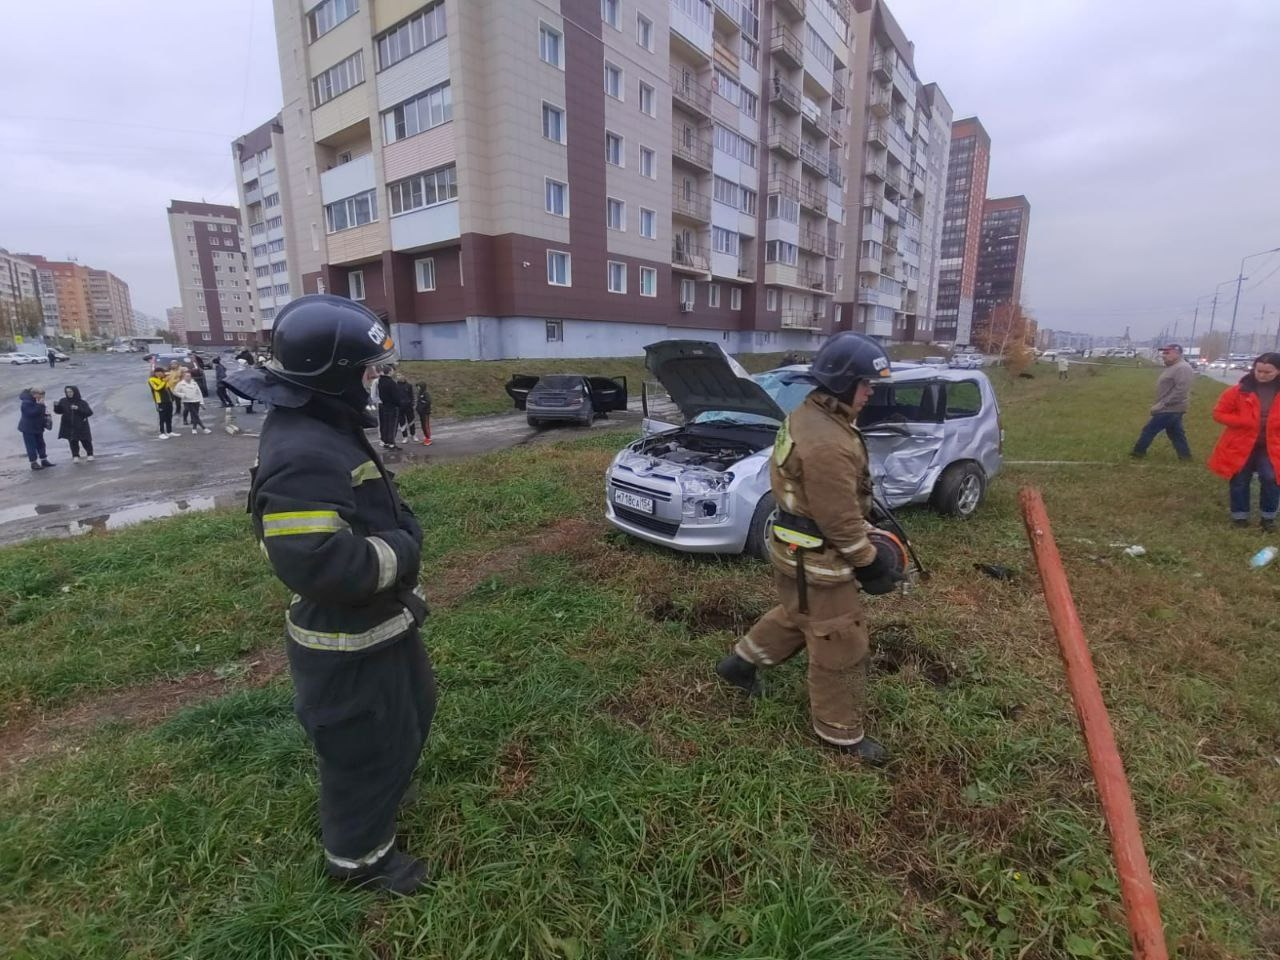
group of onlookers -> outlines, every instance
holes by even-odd
[[[424,446],[432,444],[430,427],[431,397],[425,383],[410,384],[404,374],[391,364],[382,368],[373,388],[371,400],[377,407],[380,439],[383,449],[398,450],[397,439],[407,443],[418,442],[417,431],[420,424],[423,434],[421,442]]]
[[[58,438],[68,440],[73,462],[81,462],[81,449],[85,455],[84,459],[90,461],[95,459],[89,419],[93,416],[92,408],[83,398],[77,386],[69,385],[64,388],[64,395],[55,402],[50,414],[45,401],[45,391],[37,386],[19,392],[20,408],[19,431],[22,437],[31,469],[37,471],[54,465],[48,458],[44,432],[53,427],[52,416],[57,413],[60,418]]]
[[[1244,528],[1250,524],[1253,476],[1258,478],[1261,528],[1272,532],[1280,505],[1280,484],[1276,481],[1280,459],[1280,417],[1270,417],[1280,382],[1280,353],[1270,352],[1259,355],[1239,382],[1223,391],[1213,411],[1213,419],[1225,427],[1208,461],[1209,469],[1229,482],[1229,507],[1232,524]],[[1183,423],[1197,374],[1184,358],[1181,345],[1168,344],[1159,351],[1165,367],[1157,381],[1155,402],[1150,409],[1150,417],[1130,454],[1137,459],[1143,458],[1154,439],[1162,432],[1167,434],[1180,460],[1193,460]]]

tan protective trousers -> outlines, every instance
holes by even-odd
[[[837,745],[851,745],[861,740],[864,734],[865,690],[869,638],[857,584],[852,581],[833,585],[808,583],[807,598],[808,614],[800,614],[797,584],[795,579],[775,569],[775,582],[781,602],[765,614],[735,646],[737,655],[761,668],[785,662],[803,647],[807,647],[810,706],[814,731],[823,739]]]

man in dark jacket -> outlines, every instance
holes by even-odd
[[[47,352],[47,361],[51,370],[55,367],[57,357],[55,351],[50,347]]]
[[[73,462],[80,462],[80,447],[83,445],[87,460],[94,461],[94,450],[89,419],[93,414],[92,407],[82,398],[79,388],[73,384],[64,388],[64,396],[54,403],[54,413],[60,414],[60,421],[58,437],[68,441]]]
[[[415,400],[413,385],[408,381],[403,372],[397,371],[395,377],[398,390],[398,399],[399,407],[398,422],[402,439],[406,442],[416,440]]]
[[[31,388],[19,392],[20,414],[18,429],[22,436],[29,461],[32,470],[40,470],[54,465],[48,460],[43,432],[50,427],[50,420],[44,400],[46,396],[41,388]]]
[[[218,398],[224,408],[230,408],[235,405],[228,392],[225,382],[227,375],[227,371],[220,356],[215,356],[213,363],[215,378],[215,389]]]
[[[377,378],[378,414],[378,422],[380,439],[384,449],[392,450],[399,449],[395,442],[400,412],[400,394],[399,387],[393,375],[393,367],[387,364]]]
[[[320,782],[320,818],[327,870],[331,876],[405,895],[418,890],[426,880],[426,864],[396,849],[396,815],[428,735],[435,706],[434,674],[418,630],[428,611],[418,580],[422,531],[365,435],[368,376],[394,353],[391,339],[373,313],[345,298],[312,294],[290,302],[276,318],[273,359],[266,368],[232,371],[227,382],[234,391],[269,403],[248,501],[255,531],[278,578],[295,593],[286,616],[287,651],[295,692],[295,710],[317,753]]]

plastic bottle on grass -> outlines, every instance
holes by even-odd
[[[1266,546],[1255,554],[1250,561],[1250,566],[1254,569],[1260,569],[1271,563],[1280,553],[1276,546]]]

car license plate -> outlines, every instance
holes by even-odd
[[[655,512],[655,501],[651,498],[640,496],[621,490],[615,489],[613,493],[614,503],[642,513],[652,514]]]

